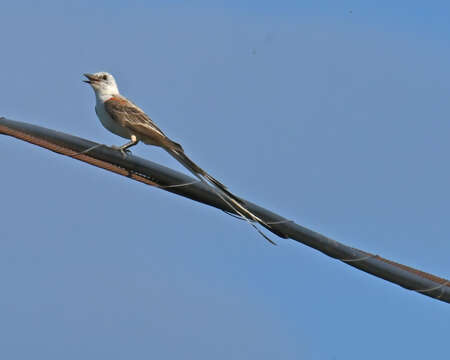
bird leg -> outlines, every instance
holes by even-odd
[[[125,159],[127,154],[127,153],[131,153],[131,151],[127,149],[137,144],[139,141],[135,135],[131,135],[131,141],[119,147],[115,146],[112,146],[112,148],[120,151],[124,157]]]

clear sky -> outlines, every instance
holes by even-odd
[[[112,145],[125,141],[103,129],[95,116],[93,91],[81,81],[84,72],[109,71],[115,75],[122,93],[143,108],[170,137],[182,144],[189,155],[237,194],[341,242],[447,278],[450,274],[449,182],[450,124],[450,3],[442,1],[320,1],[11,1],[0,5],[1,62],[0,75],[0,116],[37,124]],[[1,157],[0,264],[0,357],[6,359],[315,359],[446,358],[450,328],[449,305],[417,294],[357,270],[291,240],[280,240],[275,248],[244,223],[213,209],[2,135],[0,142]],[[183,171],[181,167],[162,150],[138,144],[133,153]]]

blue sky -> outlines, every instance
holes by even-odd
[[[358,2],[248,2],[47,1],[0,4],[0,32],[2,37],[1,116],[45,126],[108,144],[120,144],[124,141],[103,129],[95,116],[93,91],[81,81],[84,72],[109,71],[115,75],[121,92],[142,107],[172,139],[181,143],[190,156],[239,195],[339,241],[446,278],[450,278],[449,181],[450,86],[449,5],[445,2],[396,1]],[[0,236],[0,354],[6,359],[180,358],[205,359],[358,359],[443,357],[450,327],[448,305],[403,289],[359,271],[290,240],[278,240],[279,247],[271,246],[247,225],[213,209],[7,137],[0,137],[2,156],[2,202]],[[183,171],[182,167],[161,150],[138,144],[133,153]]]

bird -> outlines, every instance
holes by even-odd
[[[228,188],[201,168],[186,155],[182,146],[168,137],[141,108],[125,97],[120,94],[115,78],[108,72],[84,73],[87,80],[82,80],[91,86],[95,93],[96,99],[95,111],[102,125],[108,130],[117,135],[130,141],[121,146],[112,146],[126,156],[129,148],[136,145],[141,141],[145,144],[161,147],[166,151],[202,182],[213,188],[217,195],[242,218],[247,221],[266,239],[273,244],[274,242],[255,226],[254,222],[258,223],[277,235],[281,237],[286,237],[274,229],[267,223],[247,209],[242,199],[233,194]]]

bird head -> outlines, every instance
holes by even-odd
[[[89,80],[82,80],[86,83],[90,84],[93,89],[97,94],[102,95],[118,95],[119,93],[117,85],[115,80],[113,76],[106,72],[98,72],[93,74],[85,73],[84,76]]]

